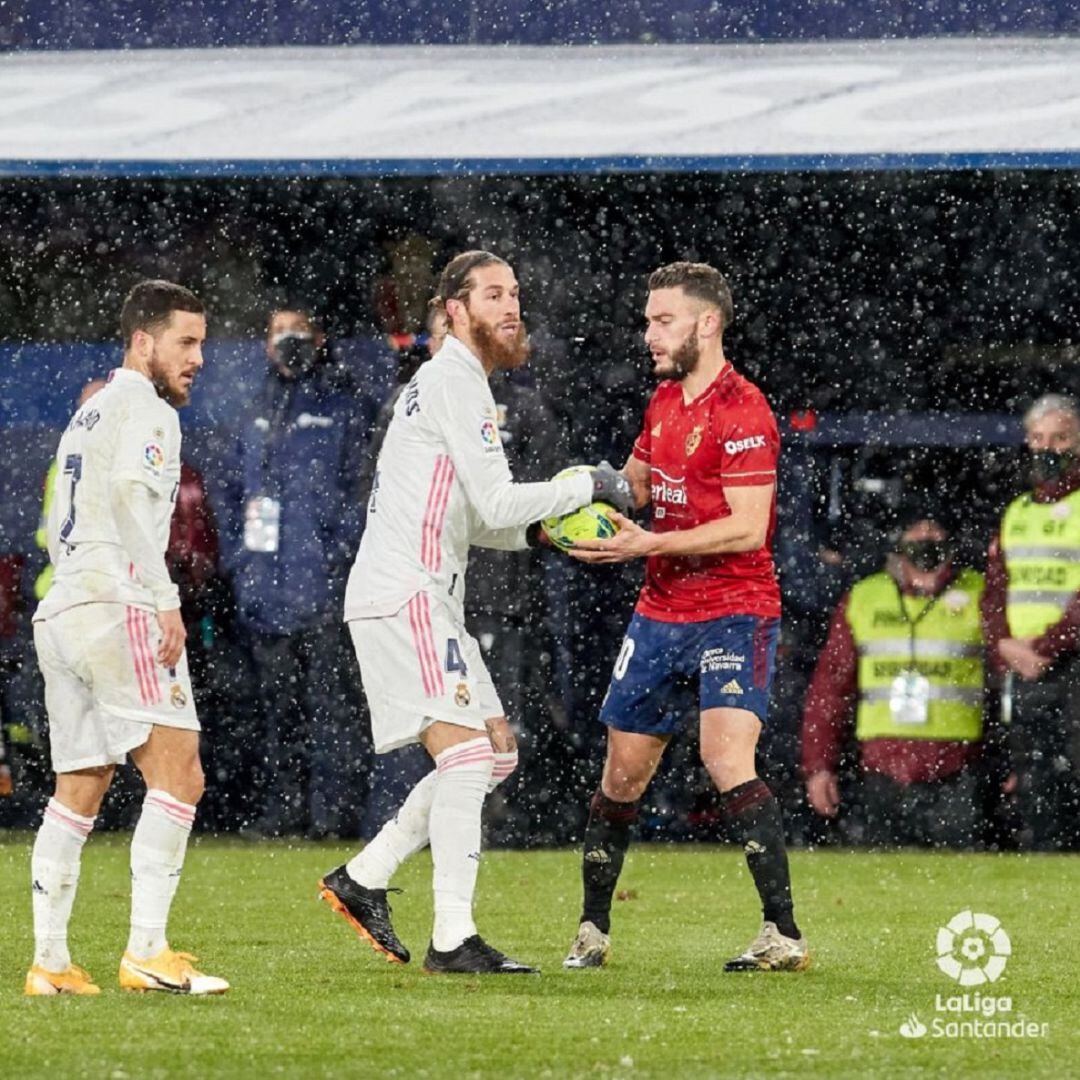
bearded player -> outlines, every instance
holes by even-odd
[[[725,971],[802,970],[810,964],[807,946],[795,922],[780,808],[767,785],[755,773],[755,748],[768,708],[780,614],[780,596],[771,553],[779,436],[770,407],[757,387],[734,370],[723,353],[722,334],[732,320],[731,294],[725,278],[709,265],[680,262],[659,268],[649,277],[645,340],[662,381],[647,406],[643,428],[625,468],[639,506],[652,502],[652,531],[617,515],[620,532],[610,540],[577,544],[571,554],[587,563],[613,563],[646,558],[646,581],[620,651],[600,718],[609,730],[602,782],[591,803],[583,851],[584,902],[578,934],[563,965],[568,968],[601,967],[608,959],[611,903],[641,800],[678,722],[664,709],[676,683],[691,679],[699,692],[701,757],[720,794],[730,827],[741,843],[763,907],[764,926],[745,952],[725,963]]]
[[[203,303],[184,287],[164,281],[143,281],[132,289],[121,308],[124,365],[111,373],[107,384],[78,408],[58,444],[56,477],[45,530],[55,577],[34,615],[35,647],[45,682],[51,757],[58,778],[33,847],[31,862],[35,957],[25,982],[27,995],[96,994],[100,991],[86,971],[71,962],[66,935],[80,873],[81,852],[117,766],[130,754],[148,787],[131,843],[131,925],[127,948],[120,962],[119,981],[123,989],[200,995],[223,993],[230,984],[193,968],[194,957],[169,949],[165,930],[204,780],[199,757],[199,727],[192,696],[177,586],[170,580],[165,555],[181,472],[178,408],[187,404],[201,364],[206,325]]]
[[[482,806],[488,791],[512,772],[518,759],[514,739],[476,641],[463,626],[463,599],[469,546],[522,550],[537,538],[539,519],[572,511],[599,497],[629,511],[632,499],[628,480],[605,463],[591,471],[544,483],[514,484],[505,456],[488,379],[495,370],[519,368],[529,355],[516,278],[510,266],[492,253],[472,251],[456,256],[443,270],[434,304],[449,332],[437,354],[423,365],[399,397],[379,455],[363,539],[347,585],[345,609],[369,705],[376,753],[420,741],[436,766],[411,792],[397,814],[353,860],[328,874],[321,883],[321,897],[391,962],[406,963],[411,956],[393,930],[385,894],[392,874],[407,856],[430,843],[433,861],[434,927],[423,967],[431,973],[534,973],[490,946],[478,935],[471,910],[480,854]]]

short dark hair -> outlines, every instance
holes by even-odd
[[[455,256],[444,268],[440,276],[436,293],[431,302],[431,306],[439,310],[445,311],[447,301],[451,299],[466,300],[469,292],[473,286],[472,274],[475,269],[490,265],[509,265],[505,260],[490,252],[481,250],[470,250]]]
[[[722,329],[727,329],[733,320],[733,306],[731,290],[726,278],[717,270],[708,264],[683,261],[678,261],[658,268],[649,275],[648,289],[681,288],[687,295],[716,307],[722,315]]]
[[[166,325],[175,310],[205,315],[205,305],[191,291],[180,285],[160,279],[151,279],[139,282],[128,293],[123,303],[120,318],[122,335],[125,349],[130,346],[134,332],[141,330],[153,335]]]

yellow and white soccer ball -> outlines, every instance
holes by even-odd
[[[552,544],[562,550],[568,550],[577,542],[612,538],[619,531],[619,527],[611,517],[614,509],[610,504],[596,501],[589,505],[564,515],[544,519],[541,524],[545,533]],[[578,465],[560,471],[553,479],[592,471],[592,466]]]

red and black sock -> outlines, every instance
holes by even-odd
[[[582,868],[584,903],[581,922],[590,921],[603,933],[609,933],[612,898],[630,840],[631,829],[638,816],[640,801],[620,802],[610,799],[599,789],[594,795],[590,805],[590,813],[585,833]]]
[[[762,902],[764,920],[775,923],[780,933],[790,938],[799,938],[800,934],[794,919],[789,870],[780,808],[769,788],[761,779],[755,778],[722,793],[721,798],[726,815],[738,841],[743,845],[747,863]]]

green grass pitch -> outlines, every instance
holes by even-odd
[[[477,909],[481,931],[505,952],[542,965],[542,977],[426,977],[420,969],[431,913],[428,855],[419,856],[398,875],[406,893],[395,898],[395,925],[417,958],[406,968],[385,964],[315,897],[318,877],[348,855],[347,846],[197,839],[191,847],[170,930],[173,946],[199,952],[206,970],[232,979],[232,993],[213,999],[125,995],[114,981],[127,920],[127,835],[95,836],[87,845],[71,937],[74,959],[95,974],[104,991],[99,999],[24,999],[20,991],[32,949],[27,886],[30,836],[24,833],[0,838],[0,912],[4,929],[0,973],[0,1075],[21,1078],[284,1077],[754,1077],[1073,1076],[1078,1052],[1080,937],[1077,932],[1080,857],[795,852],[792,859],[799,919],[814,948],[814,967],[805,974],[725,975],[720,967],[757,929],[756,899],[740,852],[731,848],[646,846],[631,849],[614,914],[614,956],[606,971],[564,972],[560,966],[579,913],[578,855],[573,851],[488,852],[481,869]],[[899,1025],[913,1013],[929,1027],[936,1001],[962,992],[935,966],[936,929],[965,907],[994,914],[1011,935],[1013,952],[1003,977],[981,992],[1012,997],[1012,1014],[1050,1027],[1046,1038],[902,1038]]]

